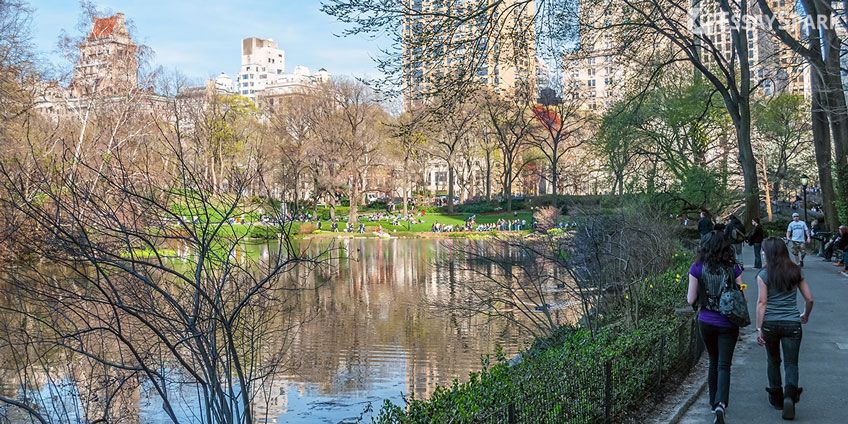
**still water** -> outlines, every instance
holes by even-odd
[[[321,287],[308,299],[317,306],[318,313],[296,336],[292,348],[292,357],[300,364],[294,371],[278,380],[280,397],[271,416],[279,415],[278,422],[321,422],[336,423],[347,418],[358,417],[370,401],[377,410],[385,399],[401,404],[401,394],[414,393],[417,398],[428,397],[437,386],[450,383],[454,378],[467,379],[468,373],[480,369],[480,355],[494,353],[500,345],[508,355],[517,352],[528,341],[514,327],[504,322],[449,314],[430,306],[432,300],[447,300],[459,291],[456,280],[465,277],[449,270],[447,264],[439,259],[452,253],[454,243],[469,243],[465,240],[377,239],[355,239],[338,242],[348,256],[332,260],[327,270],[314,272],[306,278],[315,278]],[[317,252],[327,247],[314,240],[306,249]]]
[[[300,241],[298,249],[317,256],[332,244],[341,251],[315,271],[296,270],[287,273],[285,278],[296,278],[309,287],[300,298],[304,322],[293,336],[289,353],[290,367],[273,381],[267,406],[257,407],[256,416],[269,417],[267,422],[290,423],[326,423],[353,422],[361,416],[368,423],[373,413],[363,413],[370,403],[376,412],[386,399],[401,405],[403,395],[413,394],[418,398],[427,398],[437,386],[451,383],[452,379],[467,380],[469,372],[481,369],[481,355],[494,354],[500,345],[508,357],[525,348],[531,337],[505,320],[451,313],[431,305],[435,302],[462,302],[462,279],[472,278],[470,267],[487,265],[469,263],[457,253],[469,244],[482,241],[411,239],[350,239],[333,241]],[[127,409],[141,423],[169,423],[154,392],[141,384]],[[195,395],[190,387],[172,387],[171,399],[176,399],[176,413],[181,422],[197,422]],[[46,382],[42,391],[44,398],[61,399],[76,398],[74,387],[61,381]],[[244,244],[236,254],[265,259],[276,254],[274,246]],[[8,394],[15,391],[5,378],[1,390]],[[455,268],[445,257],[454,257]]]

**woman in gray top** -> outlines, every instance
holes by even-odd
[[[766,267],[758,274],[758,294],[757,317],[758,343],[765,346],[768,359],[768,375],[769,385],[766,389],[771,405],[783,410],[782,417],[789,420],[794,419],[795,407],[802,390],[798,385],[798,359],[802,333],[801,324],[806,324],[813,306],[813,298],[799,266],[792,261],[785,243],[778,238],[770,237],[764,240],[762,253]],[[799,290],[806,301],[804,313],[800,314],[797,305],[797,294]],[[780,365],[782,347],[786,385],[782,386]]]

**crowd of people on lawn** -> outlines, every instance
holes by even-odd
[[[811,241],[811,230],[796,212],[785,233],[786,239],[768,236],[756,218],[751,222],[753,230],[746,235],[744,225],[734,214],[725,223],[716,224],[702,211],[698,226],[701,237],[696,259],[689,270],[688,301],[698,312],[699,330],[709,356],[708,381],[709,403],[714,415],[714,423],[725,423],[725,411],[729,404],[730,372],[733,354],[740,334],[740,327],[752,323],[745,305],[742,321],[730,308],[734,291],[741,291],[743,297],[735,305],[744,304],[746,285],[743,280],[744,264],[742,258],[743,243],[747,242],[754,250],[754,268],[760,269],[753,282],[759,289],[756,309],[757,343],[764,347],[767,364],[766,393],[771,406],[782,411],[782,418],[786,420],[794,419],[796,406],[803,390],[799,385],[798,364],[803,324],[807,324],[813,307],[813,297],[802,272],[805,255],[805,244]],[[803,314],[798,310],[797,297],[799,292],[805,300]],[[843,227],[840,231],[848,241],[848,230]]]
[[[339,226],[339,221],[345,221],[344,217],[340,216],[330,222],[330,227],[326,228],[321,219],[314,218],[311,213],[289,214],[284,215],[284,222],[314,223],[318,230],[352,233],[365,233],[366,229],[365,223],[376,223],[377,227],[374,232],[379,234],[387,232],[381,225],[385,222],[395,226],[406,227],[408,231],[412,225],[425,223],[426,210],[413,213],[409,213],[405,216],[399,212],[395,214],[384,212],[359,215],[358,225],[352,225],[348,222],[344,222],[342,227]],[[514,213],[515,219],[500,219],[492,223],[478,223],[476,214],[466,218],[462,224],[451,224],[434,221],[430,229],[432,233],[455,232],[491,232],[520,231],[536,227],[532,221],[528,227],[527,219],[517,219],[517,213]],[[276,217],[262,215],[259,222],[274,224],[279,222]],[[576,227],[577,222],[560,222],[558,227],[565,229]]]

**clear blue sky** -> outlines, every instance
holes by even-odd
[[[297,64],[306,66],[313,72],[323,67],[335,75],[346,75],[376,77],[380,75],[370,56],[379,54],[380,47],[388,47],[388,40],[373,41],[364,37],[337,37],[343,27],[331,17],[321,13],[319,0],[124,0],[102,0],[95,3],[100,9],[113,12],[125,12],[125,18],[134,22],[138,42],[148,45],[156,52],[155,62],[167,68],[176,69],[193,79],[203,79],[224,72],[234,77],[239,70],[241,39],[251,36],[274,39],[286,54],[286,72],[291,72]],[[62,60],[55,52],[59,35],[64,28],[71,35],[79,35],[76,27],[82,13],[78,2],[73,0],[29,0],[35,10],[32,25],[34,46],[54,62]]]

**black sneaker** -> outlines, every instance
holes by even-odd
[[[802,259],[799,264],[799,266],[803,268],[804,266],[804,262]]]
[[[724,408],[720,405],[716,407],[714,412],[715,416],[714,420],[714,424],[725,424],[724,415]]]

